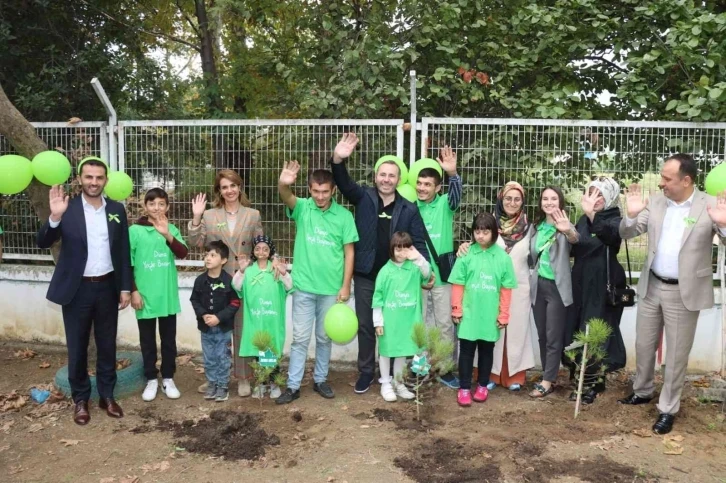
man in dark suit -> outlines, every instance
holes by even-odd
[[[116,343],[118,312],[129,304],[132,278],[127,217],[123,205],[103,197],[108,168],[105,161],[93,157],[82,160],[78,167],[78,177],[83,194],[70,200],[60,185],[51,187],[49,198],[51,215],[37,234],[37,245],[41,248],[50,248],[55,241],[62,239],[61,252],[47,294],[47,299],[62,306],[67,341],[69,380],[75,405],[74,420],[79,425],[86,425],[90,419],[88,404],[91,393],[91,386],[87,368],[88,345],[91,330],[93,326],[97,352],[96,375],[98,392],[100,396],[99,407],[112,417],[120,418],[124,415],[113,395],[116,379]]]

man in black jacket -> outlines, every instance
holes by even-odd
[[[335,148],[332,160],[332,170],[336,184],[345,198],[355,206],[355,220],[360,239],[355,245],[354,289],[356,311],[359,323],[358,334],[359,353],[358,364],[360,375],[355,387],[355,392],[359,394],[365,393],[370,387],[374,378],[376,337],[372,318],[372,301],[376,277],[389,258],[389,244],[392,234],[398,231],[409,232],[417,250],[429,261],[429,257],[425,242],[424,224],[417,207],[399,195],[396,189],[400,178],[400,170],[394,162],[383,162],[375,174],[375,187],[363,187],[352,180],[343,161],[350,156],[358,143],[358,137],[353,133],[345,133]]]
[[[110,417],[121,418],[123,413],[113,396],[116,379],[116,340],[118,321],[118,311],[129,305],[132,282],[127,216],[123,204],[103,198],[103,191],[107,181],[107,164],[100,159],[91,157],[83,160],[78,167],[78,177],[83,193],[69,201],[62,186],[56,185],[50,189],[49,200],[51,214],[37,234],[37,246],[48,249],[58,239],[62,240],[60,255],[47,292],[47,299],[62,306],[68,354],[68,375],[74,403],[74,421],[81,426],[87,424],[90,419],[88,404],[91,394],[91,385],[87,369],[87,350],[92,326],[97,348],[96,375],[100,406]]]

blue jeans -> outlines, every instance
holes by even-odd
[[[308,349],[313,328],[315,325],[316,345],[314,376],[314,383],[320,383],[325,382],[328,374],[332,343],[324,330],[324,319],[327,312],[336,302],[337,295],[318,295],[298,290],[292,293],[293,339],[291,349],[287,387],[293,390],[299,390],[303,378]]]
[[[229,383],[231,357],[230,353],[231,331],[224,332],[217,326],[213,327],[209,327],[207,332],[201,332],[201,339],[203,352],[205,373],[209,385],[213,384],[219,387],[227,388]]]

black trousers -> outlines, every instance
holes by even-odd
[[[376,340],[375,329],[373,325],[372,308],[373,293],[375,288],[375,282],[359,275],[354,275],[354,284],[355,306],[359,325],[357,334],[359,347],[358,358],[358,368],[360,373],[369,375],[373,377],[375,372],[375,358]]]
[[[493,363],[493,352],[496,343],[482,340],[472,341],[464,339],[459,339],[459,377],[461,389],[471,389],[473,370],[473,364],[475,352],[478,348],[478,384],[483,387],[488,385]]]
[[[158,317],[158,323],[161,346],[161,374],[163,379],[173,378],[176,369],[175,360],[177,356],[176,337],[176,313],[165,317]],[[156,329],[157,323],[157,319],[138,319],[141,352],[143,357],[144,373],[148,381],[158,377],[158,371],[156,367],[157,357]]]
[[[67,342],[69,381],[74,402],[89,400],[91,395],[91,385],[88,373],[88,346],[92,327],[97,348],[96,369],[96,378],[98,392],[101,398],[112,398],[116,382],[116,341],[118,321],[118,308],[119,298],[113,278],[99,282],[82,281],[76,294],[69,304],[63,306],[62,310]]]

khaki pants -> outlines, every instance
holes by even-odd
[[[458,361],[458,340],[456,336],[456,329],[451,318],[451,284],[445,284],[440,286],[436,286],[429,290],[423,290],[422,298],[424,307],[425,317],[425,324],[430,327],[437,327],[441,330],[442,336],[454,343],[454,350],[451,356],[455,362]]]
[[[664,381],[657,407],[660,412],[666,414],[674,414],[679,411],[681,395],[685,379],[689,356],[694,340],[699,311],[689,311],[683,304],[679,286],[665,284],[651,275],[648,282],[647,295],[638,301],[636,329],[636,377],[633,387],[634,393],[641,397],[652,397],[655,389],[654,376],[656,353],[661,331],[665,329],[665,339],[666,345]]]

